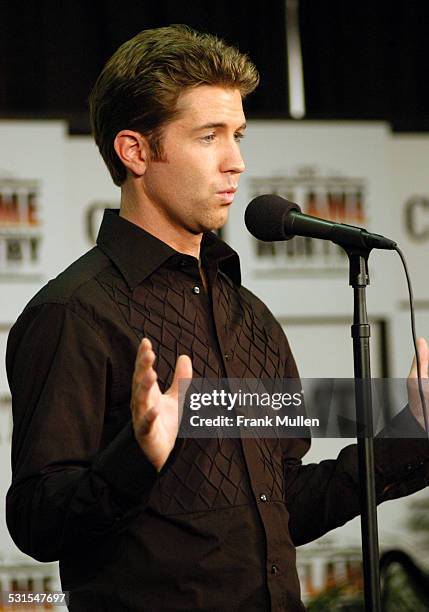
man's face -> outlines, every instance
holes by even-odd
[[[244,165],[240,151],[240,142],[246,128],[240,90],[204,85],[185,91],[178,99],[179,117],[163,128],[162,146],[164,161],[148,161],[143,180],[145,195],[159,211],[170,229],[186,230],[194,234],[222,227],[227,220],[229,207],[233,200]]]

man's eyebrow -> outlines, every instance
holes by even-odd
[[[224,128],[228,127],[226,123],[220,122],[211,122],[213,123],[209,123],[196,127],[191,131],[195,132],[207,129],[220,128]],[[246,129],[247,127],[247,123],[243,123],[236,131],[241,131]]]

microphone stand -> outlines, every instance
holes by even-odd
[[[368,259],[371,249],[340,245],[347,252],[350,263],[349,284],[353,287],[354,295],[354,313],[351,333],[353,340],[353,346],[355,385],[356,417],[361,515],[361,524],[364,582],[365,610],[369,612],[381,612],[378,533],[375,482],[371,382],[369,337],[370,339],[370,327],[367,316],[366,299],[366,287],[369,283],[368,264]]]

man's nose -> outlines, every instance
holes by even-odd
[[[223,161],[222,162],[222,168],[221,168],[223,172],[242,173],[245,169],[245,165],[240,149],[239,144],[235,140],[227,149],[225,152]]]

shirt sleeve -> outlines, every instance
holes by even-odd
[[[350,445],[341,450],[337,458],[310,464],[303,464],[301,460],[310,447],[310,437],[288,440],[284,457],[285,485],[285,502],[290,516],[289,527],[291,538],[296,546],[311,542],[333,529],[340,526],[360,514],[360,503],[357,444]],[[406,406],[374,440],[375,480],[377,503],[411,494],[429,485],[429,442],[424,431]],[[288,357],[285,369],[285,378],[299,379],[299,373],[289,345],[286,338],[286,353]]]
[[[157,471],[147,459],[138,445],[130,421],[107,446],[102,440],[112,367],[111,359],[99,334],[89,321],[62,304],[44,304],[25,310],[9,334],[7,353],[7,371],[11,391],[14,425],[12,443],[12,483],[7,495],[6,511],[8,528],[14,541],[21,550],[40,561],[56,560],[75,553],[83,540],[103,538],[107,532],[121,529],[135,509],[147,503],[150,492],[158,477]]]
[[[341,450],[336,459],[326,460],[316,464],[302,465],[300,458],[285,458],[285,500],[290,516],[290,534],[295,545],[305,544],[342,525],[360,513],[360,505],[357,445],[350,445]],[[382,437],[374,439],[375,480],[377,503],[408,495],[425,487],[429,482],[429,441],[422,437],[422,430],[407,407],[393,421],[390,434],[394,435],[395,426],[400,431],[415,432],[415,436],[406,439]]]

